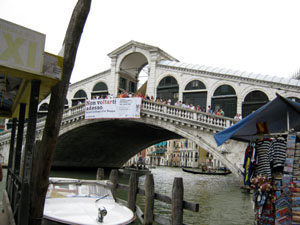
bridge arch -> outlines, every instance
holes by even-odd
[[[118,81],[117,93],[124,91],[132,93],[136,92],[139,86],[141,86],[141,82],[143,83],[150,78],[142,78],[141,73],[144,67],[149,64],[151,60],[151,56],[150,52],[145,49],[143,49],[136,45],[129,45],[126,49],[121,52],[117,55],[116,64],[117,77]],[[145,76],[145,73],[142,74]],[[147,74],[148,76],[151,74]]]
[[[53,166],[64,167],[68,166],[77,167],[120,167],[128,160],[137,153],[150,146],[165,140],[182,138],[179,135],[169,130],[148,122],[142,119],[138,120],[85,120],[81,118],[75,122],[76,123],[61,128],[54,156]]]
[[[138,152],[152,145],[166,140],[182,138],[186,138],[196,143],[220,161],[236,174],[240,174],[240,164],[243,155],[239,152],[245,147],[235,143],[224,144],[222,148],[217,147],[212,135],[205,125],[196,126],[194,121],[184,122],[175,118],[169,117],[158,117],[150,111],[149,112],[143,111],[140,119],[119,120],[115,119],[99,120],[84,120],[84,114],[79,115],[78,117],[64,122],[61,127],[53,164],[55,166],[72,166],[103,167],[120,167],[132,156]],[[158,111],[157,106],[169,107],[171,109],[176,109],[176,107],[150,102]],[[225,155],[223,149],[229,149],[233,153],[227,152]],[[177,108],[181,111],[194,112],[192,111]],[[240,159],[237,159],[236,155],[242,155]],[[116,142],[116,136],[119,140]]]

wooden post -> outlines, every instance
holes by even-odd
[[[10,143],[9,158],[8,165],[8,169],[12,169],[13,161],[13,157],[15,146],[15,139],[17,119],[13,117],[12,122],[11,136]]]
[[[45,198],[47,193],[50,173],[52,161],[54,156],[54,152],[58,138],[65,102],[70,80],[74,65],[77,51],[83,30],[91,5],[91,0],[78,0],[76,5],[73,11],[63,44],[64,44],[64,50],[63,69],[61,81],[60,81],[51,89],[51,97],[48,110],[48,113],[41,142],[40,141],[38,152],[40,161],[37,162],[32,170],[35,173],[32,180],[31,190],[30,218],[29,225],[40,225],[43,214]]]
[[[98,168],[96,176],[96,180],[104,180],[105,176],[104,169],[102,168]]]
[[[112,194],[115,200],[116,200],[116,192],[118,181],[118,171],[116,169],[112,169],[110,174],[109,179],[112,183],[112,189],[111,187]]]
[[[172,225],[182,225],[183,223],[183,196],[184,190],[183,185],[183,181],[181,177],[175,177],[174,179],[172,191]]]
[[[16,118],[13,118],[12,122],[11,137],[10,144],[9,157],[8,166],[7,175],[6,188],[8,195],[11,201],[11,193],[12,181],[12,177],[10,172],[12,172],[13,164],[13,158],[15,147],[16,126],[17,120]]]
[[[148,174],[146,175],[145,186],[145,201],[144,220],[144,224],[147,225],[152,225],[154,216],[154,196],[155,198],[154,183],[153,174]]]
[[[38,101],[39,97],[40,90],[40,86],[41,80],[31,80],[31,92],[30,96],[29,115],[26,136],[26,142],[24,150],[24,155],[25,153],[23,168],[22,185],[21,200],[20,204],[19,217],[18,221],[22,221],[22,225],[27,225],[29,222],[30,195],[30,185],[31,177],[32,161],[33,149],[35,141],[36,126],[37,118]]]
[[[133,172],[130,177],[129,182],[128,200],[128,208],[132,210],[134,213],[136,210],[136,201],[138,189],[138,178],[137,173]]]
[[[26,104],[22,103],[20,105],[19,119],[18,124],[18,130],[16,148],[14,160],[14,173],[17,175],[21,174],[20,173],[20,166],[21,158],[22,146],[24,131],[24,124],[25,118]]]

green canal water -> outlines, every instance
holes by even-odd
[[[155,192],[166,195],[171,196],[173,182],[175,177],[182,177],[184,185],[184,199],[191,202],[199,203],[200,207],[200,211],[196,213],[185,210],[184,213],[184,224],[205,225],[252,225],[254,221],[254,217],[253,208],[251,200],[251,194],[244,192],[240,189],[241,182],[232,174],[225,176],[214,176],[191,174],[183,172],[180,168],[159,167],[150,170],[154,176]],[[75,178],[82,179],[95,179],[96,171],[52,171],[50,176]],[[168,218],[171,214],[171,209],[170,205],[163,203],[159,201],[155,201],[155,213],[162,214]],[[139,196],[137,200],[138,205],[143,209],[144,205],[143,197]],[[128,184],[128,176],[121,176],[118,180],[122,183]],[[127,200],[127,193],[123,191],[118,193],[118,197]],[[139,186],[143,188],[144,186],[145,176],[139,177]],[[2,197],[2,191],[4,187],[4,182],[0,182],[0,193]],[[132,224],[140,224],[138,220]]]

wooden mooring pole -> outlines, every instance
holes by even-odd
[[[104,169],[102,168],[98,168],[96,178],[96,180],[104,180],[105,176]]]
[[[136,210],[136,201],[138,190],[138,178],[137,173],[133,172],[130,177],[129,182],[128,199],[128,208],[132,210],[134,213]]]
[[[145,184],[145,201],[144,220],[144,224],[147,225],[152,225],[154,217],[154,199],[155,195],[154,184],[153,174],[148,174],[146,175]]]
[[[183,225],[183,209],[189,210],[193,212],[199,212],[199,204],[183,200],[184,194],[183,179],[178,177],[174,178],[173,186],[172,191],[172,196],[168,196],[157,193],[155,193],[154,182],[153,174],[147,174],[144,185],[144,189],[138,187],[139,180],[136,172],[131,174],[128,185],[122,184],[118,184],[118,174],[117,170],[112,170],[109,179],[112,182],[108,185],[111,189],[112,193],[116,193],[116,189],[124,190],[128,191],[128,198],[127,205],[132,211],[136,213],[137,217],[142,224],[151,225],[155,222],[155,223],[167,225]],[[163,202],[167,204],[171,204],[172,212],[171,218],[165,217],[164,215],[154,214],[154,201],[156,200]],[[145,196],[145,205],[144,212],[136,205],[137,195]],[[126,201],[119,199],[114,198],[118,201],[125,205]]]
[[[110,174],[109,179],[112,183],[111,191],[114,198],[116,201],[116,191],[118,183],[118,170],[114,169],[112,169]]]
[[[183,196],[184,190],[183,185],[183,181],[181,177],[175,177],[174,179],[172,191],[172,225],[182,225],[183,223]]]

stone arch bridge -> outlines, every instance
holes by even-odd
[[[166,140],[181,138],[186,138],[191,140],[200,146],[229,168],[235,175],[241,175],[242,166],[246,144],[230,140],[218,148],[212,135],[234,124],[234,120],[230,118],[218,116],[198,111],[181,108],[174,106],[143,100],[140,119],[107,119],[85,120],[85,109],[83,104],[67,109],[64,113],[59,136],[54,156],[53,166],[62,167],[92,167],[115,168],[120,167],[130,158],[141,150],[159,142]],[[8,160],[8,156],[10,140],[10,130],[3,132],[0,136],[0,147],[4,153],[5,160]],[[44,118],[38,119],[36,139],[41,139],[45,122]]]

